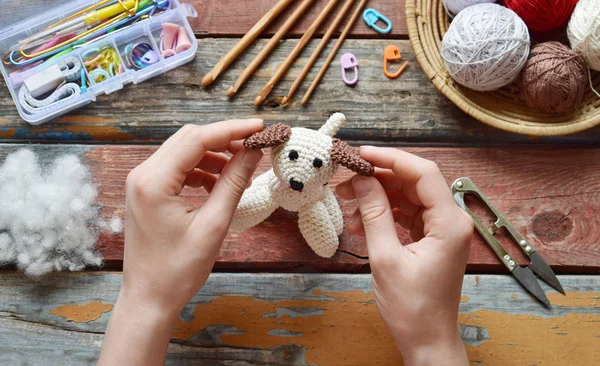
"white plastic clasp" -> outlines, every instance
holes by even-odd
[[[35,74],[24,80],[25,85],[33,97],[37,98],[49,92],[56,90],[65,80],[62,71],[58,65],[53,65],[40,72]]]

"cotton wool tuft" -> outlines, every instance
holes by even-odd
[[[101,257],[94,249],[97,238],[94,225],[98,212],[95,202],[97,191],[91,181],[89,171],[76,156],[69,155],[58,158],[45,169],[41,167],[37,157],[31,150],[23,149],[9,155],[0,167],[0,265],[14,263],[29,276],[36,277],[54,271],[78,271],[89,265],[97,266],[101,265]]]

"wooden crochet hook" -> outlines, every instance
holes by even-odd
[[[363,7],[364,7],[368,0],[361,0],[353,14],[343,30],[334,47],[328,56],[324,64],[306,92],[302,99],[301,103],[305,105],[312,93],[323,76],[345,39],[360,13]]]
[[[230,49],[219,61],[213,68],[212,70],[203,77],[202,84],[205,87],[209,85],[235,60],[260,34],[264,29],[294,0],[280,0],[243,36],[243,38],[238,41],[235,46]]]
[[[254,105],[257,106],[261,105],[277,83],[286,73],[301,51],[312,38],[312,37],[337,3],[339,0],[330,0],[326,7],[321,12],[306,31],[279,68],[255,98]]]
[[[335,31],[350,8],[354,0],[347,0],[343,7],[340,11],[319,43],[317,47],[311,56],[301,72],[294,82],[292,86],[288,92],[286,97],[283,97],[282,104],[286,104],[295,93],[305,77],[318,58],[322,51],[326,46],[329,40]]]
[[[279,42],[314,1],[315,0],[304,0],[293,13],[284,23],[259,53],[246,68],[239,77],[234,85],[228,88],[227,95],[231,97],[236,94],[240,87],[246,82],[268,55],[277,45]]]

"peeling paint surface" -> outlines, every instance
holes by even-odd
[[[103,314],[112,310],[113,305],[100,302],[89,302],[91,303],[80,305],[66,305],[60,306],[49,311],[50,314],[64,317],[68,321],[79,323],[87,323],[99,319]]]
[[[13,137],[17,132],[16,129],[8,128],[0,128],[0,137],[2,138],[9,139]]]
[[[60,123],[75,123],[96,124],[109,124],[116,123],[118,120],[92,116],[78,115],[65,115],[67,116],[60,117],[57,122]]]
[[[325,296],[328,300],[298,300],[267,302],[259,301],[249,297],[225,296],[214,299],[210,303],[197,306],[194,311],[194,319],[187,322],[178,320],[172,336],[178,339],[189,339],[212,324],[230,324],[243,333],[233,334],[221,334],[220,337],[225,344],[233,346],[268,348],[289,344],[294,344],[306,348],[306,362],[310,364],[331,365],[398,365],[402,358],[388,333],[380,317],[372,294],[357,290],[335,293],[316,291],[312,294]],[[264,317],[265,314],[277,314],[277,308],[320,308],[323,314],[295,317],[285,314],[279,317]]]
[[[381,320],[372,293],[356,290],[332,293],[313,290],[313,294],[322,296],[327,300],[296,300],[267,302],[241,296],[222,296],[195,307],[193,320],[178,321],[173,332],[173,338],[190,340],[217,324],[226,324],[236,332],[220,332],[220,339],[225,345],[268,349],[279,346],[293,344],[306,349],[305,363],[323,365],[402,365],[401,356]],[[571,292],[566,295],[552,293],[547,295],[556,308],[566,307],[589,308],[591,313],[541,316],[530,314],[516,314],[487,310],[478,310],[459,315],[460,332],[467,349],[471,365],[539,365],[594,364],[600,357],[600,311],[594,311],[600,307],[600,292]],[[469,297],[461,296],[461,303],[469,303]]]

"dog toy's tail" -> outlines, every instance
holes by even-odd
[[[328,136],[333,137],[338,131],[344,123],[346,119],[344,114],[340,113],[333,113],[327,121],[318,131]]]

